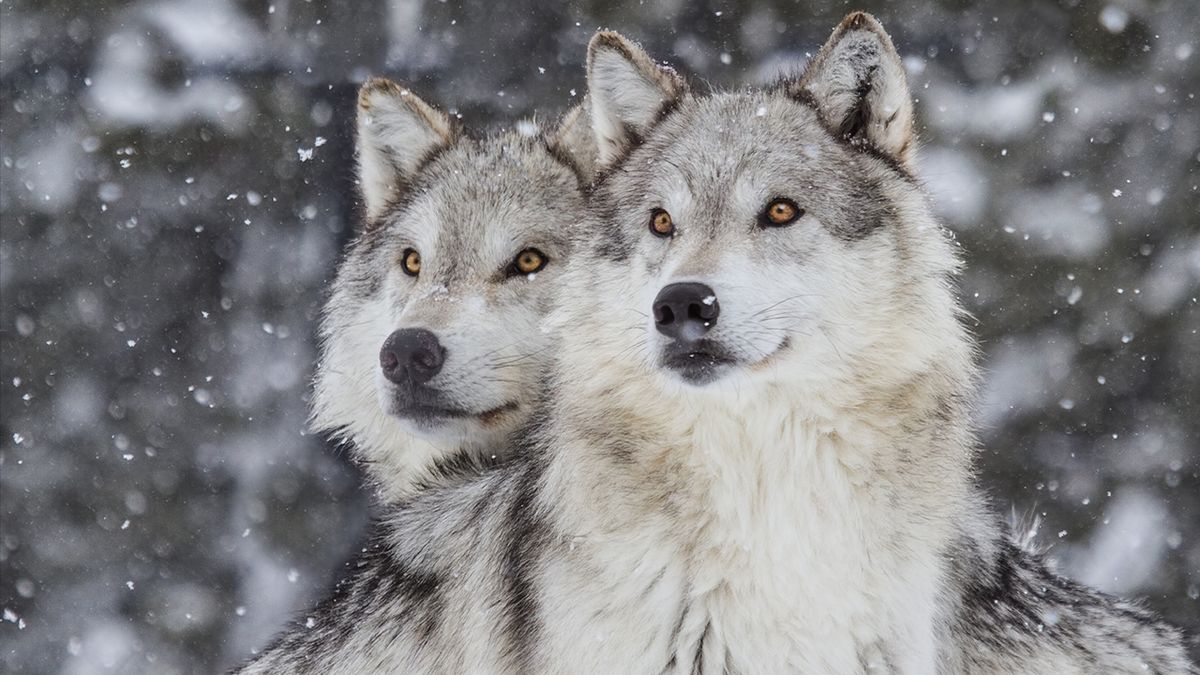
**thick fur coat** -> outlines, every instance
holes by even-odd
[[[589,48],[588,81],[601,170],[575,226],[593,233],[572,254],[554,320],[561,340],[539,411],[510,460],[482,472],[455,475],[397,505],[381,519],[374,543],[332,596],[244,672],[1003,673],[1192,672],[1178,632],[1139,609],[1054,575],[1040,557],[1012,544],[974,483],[976,443],[969,416],[976,376],[975,349],[955,296],[956,251],[909,171],[913,142],[912,106],[902,67],[889,38],[871,16],[848,16],[802,75],[767,89],[703,95],[615,33],[599,33]]]

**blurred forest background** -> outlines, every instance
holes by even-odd
[[[360,540],[370,504],[344,452],[304,432],[317,315],[339,253],[357,222],[351,126],[356,85],[372,73],[400,78],[474,125],[512,125],[525,116],[553,117],[584,94],[583,48],[597,27],[618,28],[682,70],[719,87],[762,81],[802,63],[850,8],[878,14],[904,56],[921,121],[921,176],[965,249],[964,295],[985,348],[982,478],[1002,510],[1041,516],[1039,540],[1068,573],[1105,590],[1136,597],[1194,633],[1200,630],[1200,79],[1200,3],[1193,0],[792,1],[431,0],[337,3],[326,0],[9,0],[0,4],[0,339],[0,566],[0,670],[7,672],[211,673],[243,658],[329,585]]]

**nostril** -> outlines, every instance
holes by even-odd
[[[432,369],[441,365],[442,360],[440,355],[429,349],[420,349],[415,351],[412,357],[415,364],[423,368]]]
[[[395,370],[399,365],[399,360],[397,356],[394,352],[387,350],[381,351],[380,360],[380,365],[385,372],[390,372]]]
[[[674,315],[670,307],[662,304],[658,309],[657,323],[662,324],[670,324],[674,322]]]

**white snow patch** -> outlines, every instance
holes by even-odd
[[[1122,33],[1127,27],[1130,18],[1128,11],[1121,7],[1114,5],[1106,5],[1099,14],[1099,20],[1102,26],[1111,33],[1116,34]]]
[[[1109,593],[1124,595],[1144,587],[1157,572],[1167,547],[1166,537],[1173,527],[1171,516],[1161,500],[1151,493],[1135,489],[1126,489],[1116,496],[1105,511],[1103,522],[1108,523],[1096,529],[1085,550],[1078,552],[1067,565],[1081,582]]]
[[[256,26],[241,10],[227,0],[208,0],[202,3],[180,1],[159,3],[145,10],[145,15],[151,24],[163,31],[173,44],[191,61],[210,64],[217,63],[243,63],[254,59],[259,45],[266,44]]]
[[[1110,238],[1109,225],[1101,215],[1097,196],[1074,189],[1051,189],[1047,190],[1028,190],[1017,193],[1010,201],[1004,212],[1004,226],[1027,236],[1033,252],[1043,255],[1076,259],[1090,258],[1100,253],[1108,243]]]
[[[1036,334],[1010,337],[996,347],[988,356],[985,363],[986,378],[980,411],[983,429],[1000,429],[1005,420],[1039,412],[1056,404],[1060,400],[1064,383],[1070,375],[1077,348],[1073,337],[1057,332],[1045,332]]]
[[[977,160],[968,153],[944,147],[932,147],[921,152],[920,175],[932,194],[936,212],[952,224],[964,228],[974,227],[983,218],[989,195],[987,173]]]
[[[1054,78],[1047,76],[1038,80],[1012,84],[1006,87],[977,90],[966,90],[949,81],[943,81],[927,90],[925,110],[932,125],[944,131],[947,137],[965,134],[988,139],[994,142],[1007,141],[1026,138],[1034,129],[1040,120],[1046,94],[1054,85]]]

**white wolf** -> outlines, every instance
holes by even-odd
[[[556,130],[546,131],[529,124],[525,134],[513,131],[477,139],[467,136],[449,116],[424,102],[408,89],[382,78],[364,84],[359,95],[358,130],[359,177],[367,221],[341,263],[322,325],[323,358],[318,369],[314,414],[315,426],[346,437],[385,501],[396,500],[451,465],[484,463],[503,458],[508,436],[523,425],[538,397],[550,358],[550,337],[541,324],[575,237],[571,223],[583,206],[582,187],[590,180],[595,146],[584,107],[571,111]]]
[[[386,515],[377,539],[336,594],[249,668],[249,672],[864,673],[1193,673],[1178,632],[1137,608],[1053,575],[1040,558],[1010,543],[972,480],[976,442],[967,416],[976,374],[973,343],[961,322],[953,281],[957,265],[951,240],[930,215],[928,202],[907,171],[913,140],[912,106],[899,59],[887,35],[871,17],[857,12],[842,23],[802,76],[763,90],[703,95],[615,33],[599,33],[590,45],[588,79],[601,166],[590,200],[598,237],[573,256],[560,305],[562,342],[547,403],[532,424],[528,443],[502,465],[428,489]]]

